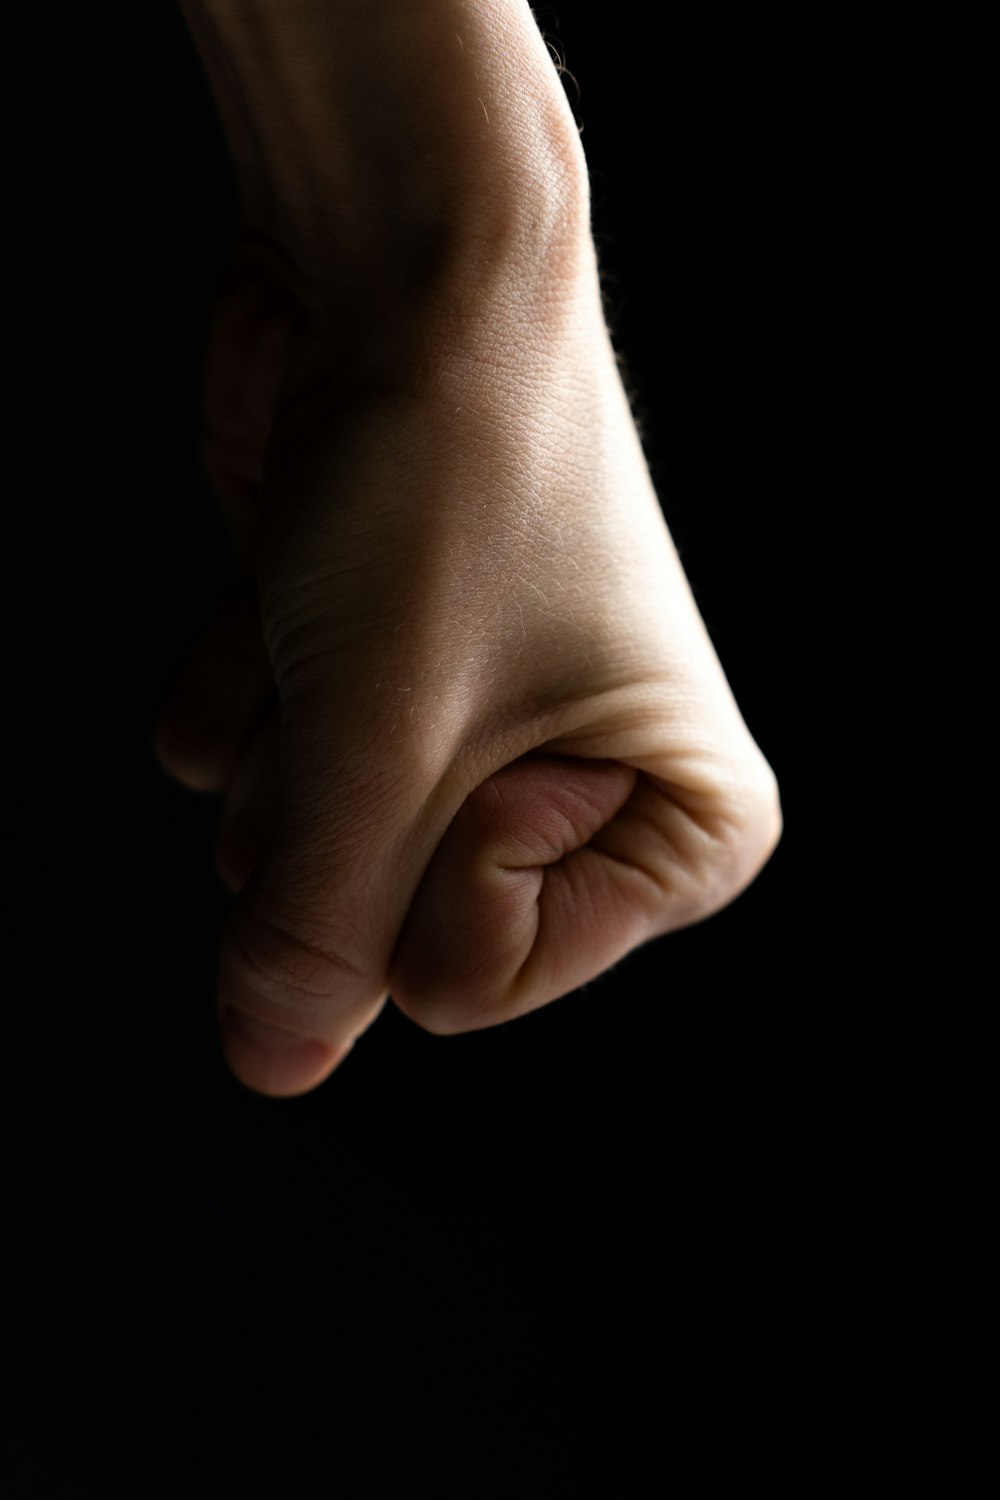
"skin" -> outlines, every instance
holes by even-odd
[[[747,730],[695,605],[656,498],[604,323],[581,142],[549,53],[523,0],[287,0],[182,0],[232,148],[240,190],[240,220],[206,348],[203,457],[230,525],[244,583],[220,608],[166,694],[154,741],[163,768],[190,787],[224,793],[216,864],[235,897],[219,945],[218,1004],[225,1056],[249,1088],[278,1098],[308,1092],[333,1072],[390,998],[418,1025],[441,1035],[488,1027],[529,1012],[589,981],[638,945],[718,912],[756,878],[781,836],[776,778]]]

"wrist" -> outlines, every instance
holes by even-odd
[[[374,0],[363,6],[302,0],[179,0],[211,87],[236,168],[242,225],[279,246],[300,282],[302,296],[321,308],[332,298],[386,301],[430,286],[439,274],[450,281],[453,261],[490,278],[509,260],[530,261],[551,251],[564,256],[590,235],[586,166],[575,123],[547,49],[524,0]]]
[[[370,0],[364,7],[323,0],[179,0],[205,67],[232,151],[240,194],[241,250],[303,310],[289,339],[279,412],[281,433],[291,433],[371,390],[427,388],[429,382],[451,390],[486,367],[516,382],[529,378],[524,363],[563,359],[581,321],[601,323],[596,261],[590,230],[588,177],[578,131],[547,49],[524,0]]]

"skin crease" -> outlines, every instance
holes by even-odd
[[[185,0],[182,6],[231,144],[240,187],[241,217],[206,348],[203,458],[228,520],[244,583],[219,609],[166,693],[154,742],[163,767],[189,786],[224,793],[216,865],[235,897],[220,943],[218,993],[225,1057],[244,1085],[274,1097],[305,1093],[331,1074],[390,997],[415,1023],[442,1035],[498,1024],[569,993],[640,944],[720,910],[759,873],[781,834],[776,780],[745,726],[692,598],[655,495],[604,322],[580,140],[550,57],[527,6],[518,0],[430,0],[359,7],[304,0],[282,7],[279,29],[267,4]]]

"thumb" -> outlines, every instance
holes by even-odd
[[[273,1096],[292,1096],[311,1090],[335,1069],[386,1004],[389,961],[409,905],[438,837],[456,812],[441,799],[463,797],[436,757],[415,758],[401,739],[375,745],[361,713],[350,713],[348,692],[337,711],[282,704],[277,828],[270,846],[230,908],[220,939],[217,999],[224,1054],[232,1071],[251,1089]]]

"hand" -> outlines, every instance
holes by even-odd
[[[400,231],[394,195],[324,239],[303,237],[301,213],[246,226],[238,238],[207,351],[205,460],[227,511],[247,584],[221,611],[165,701],[155,743],[163,765],[187,784],[226,792],[217,864],[236,896],[221,941],[218,995],[226,1056],[239,1079],[267,1095],[298,1095],[325,1079],[391,998],[416,1023],[442,1035],[495,1025],[577,989],[638,945],[718,911],[756,876],[780,837],[776,781],[740,716],[688,588],[649,477],[602,315],[582,154],[561,88],[530,20],[500,39],[543,103],[539,129],[505,135],[489,121],[473,140],[467,113],[433,172],[447,210],[413,212]],[[462,87],[449,92],[435,78],[434,109],[462,111]],[[415,173],[427,169],[418,143],[395,134]]]

